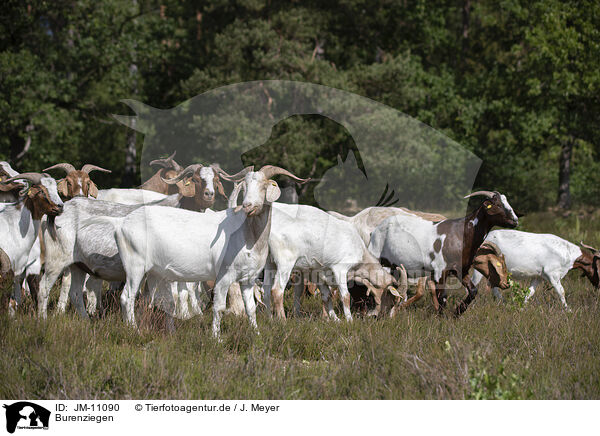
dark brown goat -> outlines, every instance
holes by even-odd
[[[71,163],[58,163],[43,170],[48,171],[52,169],[60,169],[66,172],[66,176],[57,182],[57,189],[59,194],[63,200],[68,200],[78,196],[89,197],[96,197],[98,194],[98,189],[96,185],[91,179],[89,175],[90,171],[101,171],[107,173],[111,173],[111,171],[95,165],[86,164],[78,171]]]
[[[488,197],[480,206],[464,218],[446,220],[441,222],[437,226],[437,231],[440,237],[445,236],[443,243],[438,247],[441,251],[446,264],[441,278],[436,284],[436,297],[434,304],[439,303],[439,311],[443,310],[446,304],[445,282],[450,275],[454,275],[460,278],[469,293],[456,309],[455,315],[460,316],[477,295],[477,288],[472,282],[468,273],[472,265],[477,251],[482,244],[489,231],[495,226],[513,228],[518,225],[518,218],[504,196],[498,192],[478,191],[464,198],[480,195]]]

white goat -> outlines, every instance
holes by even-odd
[[[103,189],[98,191],[97,199],[99,200],[128,205],[136,205],[158,201],[165,199],[167,195],[156,192],[142,189],[129,189],[113,188],[111,189]]]
[[[368,246],[372,232],[383,220],[391,216],[399,215],[420,217],[428,221],[437,222],[447,219],[444,215],[414,211],[400,207],[368,207],[350,217],[334,211],[328,211],[329,214],[339,219],[352,223],[358,231],[364,243]]]
[[[561,280],[571,269],[580,269],[595,287],[599,287],[600,252],[593,248],[582,244],[584,250],[576,245],[553,234],[539,234],[513,230],[494,230],[487,235],[486,241],[495,243],[505,256],[506,265],[513,278],[519,280],[532,279],[525,302],[534,295],[535,289],[541,280],[546,280],[551,284],[564,307],[568,308]],[[479,272],[475,271],[472,280],[476,286],[483,277]],[[493,288],[494,296],[501,298],[498,288]]]
[[[273,220],[269,241],[270,259],[265,269],[265,303],[270,314],[270,302],[272,294],[276,315],[281,318],[285,318],[283,306],[283,295],[292,270],[296,270],[307,276],[312,273],[321,274],[327,285],[338,287],[342,301],[346,320],[352,320],[350,309],[350,297],[347,286],[349,279],[364,284],[373,293],[379,310],[384,292],[388,291],[398,298],[402,297],[394,287],[398,285],[393,276],[383,269],[376,258],[369,253],[356,228],[350,223],[340,220],[313,206],[273,203]],[[323,301],[327,306],[327,312],[331,318],[337,319],[333,309],[328,286],[318,283]],[[303,279],[294,284],[294,307],[297,315],[300,311],[300,297],[303,291]]]
[[[35,298],[37,291],[37,280],[41,271],[40,246],[39,237],[34,243],[29,255],[24,275],[28,279],[24,281],[21,276],[15,277],[15,283],[12,284],[15,288],[23,282],[23,288],[25,292],[31,295]],[[27,187],[27,183],[17,180],[12,183],[4,184],[0,183],[0,203],[14,203],[18,201],[19,197],[19,191]],[[12,177],[17,176],[18,172],[13,169],[8,162],[0,161],[0,181]],[[11,305],[11,314],[14,308]]]
[[[120,220],[110,220],[114,223],[120,253],[127,276],[127,280],[121,299],[125,320],[135,326],[134,307],[135,297],[145,276],[175,281],[215,281],[213,309],[213,335],[218,337],[220,333],[220,320],[225,307],[227,291],[233,282],[240,282],[247,315],[252,326],[257,328],[253,290],[254,281],[265,264],[268,252],[268,239],[271,227],[271,203],[279,197],[280,191],[275,181],[269,179],[280,173],[301,182],[305,182],[284,169],[268,165],[255,172],[250,167],[229,178],[235,180],[244,174],[246,189],[243,206],[235,209],[203,214],[180,209],[143,206]],[[239,213],[242,207],[244,213]]]
[[[45,246],[45,270],[40,283],[38,309],[40,317],[46,317],[48,298],[52,286],[65,268],[70,268],[71,280],[69,293],[79,315],[85,318],[89,317],[83,305],[82,290],[87,273],[97,278],[111,282],[124,282],[125,275],[119,255],[112,225],[99,220],[101,216],[121,217],[142,206],[139,205],[124,205],[81,197],[77,197],[65,203],[63,213],[55,219],[54,223],[43,223],[41,228]]]
[[[63,203],[58,194],[56,181],[47,174],[33,173],[22,173],[4,180],[3,184],[22,179],[32,185],[29,188],[25,187],[20,193],[18,202],[0,205],[0,256],[2,260],[0,268],[3,274],[9,271],[13,272],[18,280],[14,280],[13,295],[10,306],[12,314],[20,303],[21,295],[21,285],[27,268],[32,265],[32,249],[38,239],[38,233],[42,216],[47,215],[54,217],[60,214],[63,209]]]

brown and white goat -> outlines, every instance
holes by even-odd
[[[57,183],[58,192],[63,200],[68,200],[78,196],[88,197],[92,197],[96,198],[98,194],[98,189],[96,185],[91,179],[89,175],[90,171],[101,171],[107,173],[111,173],[111,171],[95,165],[85,164],[79,171],[71,163],[60,163],[44,169],[45,172],[54,169],[60,169],[66,172],[66,176]]]
[[[201,164],[192,164],[187,167],[175,177],[167,179],[160,177],[165,184],[172,186],[178,185],[179,198],[177,207],[184,209],[198,211],[203,211],[212,207],[216,199],[216,191],[226,199],[228,199],[219,176],[228,177],[227,173],[221,170],[219,166],[214,164],[208,167]]]
[[[475,271],[487,279],[495,287],[505,289],[509,288],[508,273],[509,275],[504,256],[495,244],[488,242],[484,242],[477,250],[473,263],[473,267]],[[439,305],[436,294],[435,283],[425,278],[420,278],[417,287],[416,294],[402,304],[403,308],[410,306],[420,299],[424,294],[425,287],[427,287],[432,295],[432,301],[436,310],[439,310]]]
[[[486,197],[482,204],[472,212],[463,218],[446,220],[436,223],[418,217],[397,215],[387,218],[372,233],[369,249],[377,258],[386,260],[393,265],[404,265],[410,276],[419,277],[431,275],[436,284],[436,298],[439,303],[439,311],[443,310],[446,304],[446,279],[452,275],[458,277],[467,289],[468,295],[456,309],[455,315],[461,315],[476,296],[477,291],[468,274],[476,253],[490,230],[495,226],[515,228],[518,223],[518,218],[504,195],[497,192],[479,191],[466,196],[465,199],[479,194]]]

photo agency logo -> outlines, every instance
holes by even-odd
[[[180,198],[178,206],[206,213],[205,225],[187,229],[178,225],[167,212],[149,208],[128,216],[120,226],[120,243],[127,253],[137,250],[127,262],[134,274],[126,289],[139,288],[143,276],[151,270],[165,272],[160,279],[224,280],[224,286],[236,281],[248,295],[258,277],[256,269],[237,263],[240,258],[267,258],[262,281],[267,307],[273,294],[278,298],[295,272],[314,282],[345,288],[345,280],[353,278],[375,286],[378,279],[364,279],[365,270],[358,271],[356,266],[365,260],[364,250],[369,244],[369,235],[360,233],[355,239],[343,236],[350,229],[339,220],[352,221],[357,213],[367,208],[387,207],[387,214],[398,215],[417,211],[442,212],[447,216],[464,216],[468,202],[462,198],[470,192],[482,160],[440,132],[397,110],[356,94],[316,84],[288,81],[254,81],[221,87],[194,97],[171,109],[161,110],[133,100],[123,100],[136,115],[112,115],[121,123],[145,135],[140,162],[142,181],[163,180]],[[432,250],[405,233],[406,241],[415,251],[415,257],[431,263]],[[417,263],[405,265],[409,277],[420,277],[425,270]],[[284,257],[284,247],[305,245],[295,259]],[[162,304],[174,311],[174,293],[167,292]],[[166,219],[169,223],[169,238],[160,237]],[[365,224],[373,227],[374,219],[389,218],[380,214],[376,218],[366,217]],[[212,209],[230,208],[216,219]],[[197,266],[194,273],[182,269],[192,263]],[[336,143],[322,144],[323,138]],[[430,214],[432,221],[441,215]],[[169,264],[157,265],[167,258]]]
[[[8,433],[14,433],[16,429],[29,429],[48,429],[51,412],[43,407],[31,402],[21,401],[23,402],[17,402],[10,405],[4,405],[6,418],[6,429]]]

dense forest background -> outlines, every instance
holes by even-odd
[[[596,1],[524,0],[488,1],[459,0],[447,1],[340,0],[336,1],[210,0],[199,2],[173,0],[43,1],[5,1],[0,18],[0,157],[21,171],[38,171],[56,162],[93,163],[113,170],[112,175],[94,174],[100,186],[133,186],[139,183],[139,156],[144,137],[109,117],[111,113],[132,114],[131,110],[118,100],[132,98],[158,108],[170,108],[198,94],[223,85],[250,80],[283,79],[312,82],[346,90],[384,103],[438,129],[479,156],[484,162],[477,179],[477,187],[501,190],[520,211],[600,205],[600,3]],[[303,176],[335,164],[337,150],[350,140],[339,125],[319,116],[297,116],[278,124],[272,146],[274,161]]]

